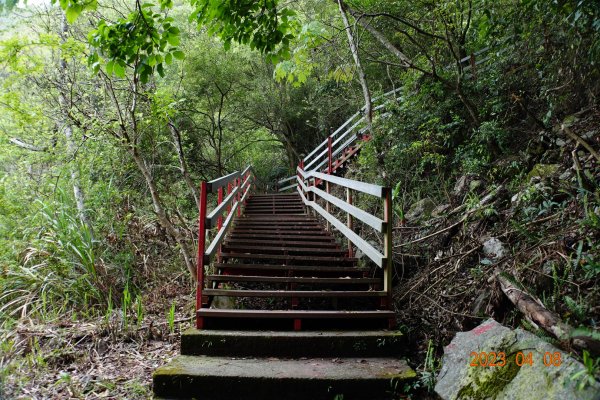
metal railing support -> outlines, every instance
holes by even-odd
[[[222,204],[223,200],[223,187],[218,188],[218,195],[217,204],[218,206]],[[222,227],[223,222],[223,218],[221,214],[217,220],[217,228],[219,231]],[[221,262],[221,246],[219,246],[219,250],[217,256],[218,262]]]
[[[200,187],[200,195],[199,218],[197,264],[196,278],[197,282],[196,295],[196,309],[198,310],[211,301],[208,297],[203,296],[203,291],[205,284],[205,269],[215,257],[220,261],[221,255],[221,245],[235,217],[241,215],[241,209],[252,189],[254,179],[249,166],[242,173],[238,171],[209,182],[203,181]],[[208,215],[208,196],[212,193],[217,193],[217,206]],[[218,226],[216,234],[211,243],[207,247],[207,230]],[[204,328],[204,318],[196,316],[196,326],[199,330]],[[227,186],[227,197],[224,197],[224,190]],[[223,221],[223,213],[227,210],[226,217]]]
[[[393,206],[391,192],[390,188],[386,188],[384,200],[384,221],[385,225],[384,238],[384,256],[385,260],[384,273],[384,290],[387,294],[386,300],[387,300],[386,308],[392,309],[392,295],[393,261],[393,244],[392,240],[393,224]]]
[[[328,194],[332,193],[331,192],[330,184],[327,180],[326,185],[326,193]],[[325,199],[326,205],[326,210],[329,215],[330,213],[330,202],[326,200]],[[327,221],[326,224],[326,229],[327,231],[331,231],[331,225],[329,221]]]
[[[207,182],[203,181],[201,184],[200,191],[199,227],[198,238],[197,269],[197,277],[196,309],[200,309],[202,305],[202,292],[204,285],[204,269],[205,265],[204,261],[206,232],[205,226],[207,209],[207,197],[208,191]],[[203,329],[203,318],[197,316],[196,321],[196,329]]]
[[[348,204],[353,205],[353,201],[352,192],[350,188],[346,188],[346,201]],[[351,214],[352,213],[347,212],[347,227],[351,230],[353,230],[353,218]],[[353,254],[352,243],[350,239],[347,239],[348,253],[348,257],[353,257]]]
[[[237,178],[236,183],[236,187],[242,186],[241,185],[243,181],[242,178]],[[238,203],[241,199],[243,194],[242,195],[241,191],[238,191],[237,199]],[[241,215],[241,207],[238,207],[237,210],[237,216],[240,217]]]
[[[332,138],[330,135],[328,138],[328,174],[332,174],[333,170],[332,163],[333,162],[332,157]]]

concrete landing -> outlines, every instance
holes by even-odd
[[[401,356],[405,347],[405,337],[400,332],[380,330],[368,331],[302,331],[298,332],[282,331],[249,331],[205,330],[189,329],[181,335],[181,355],[200,355],[245,357],[249,356],[260,357],[299,358],[304,357],[360,357]]]
[[[332,400],[338,395],[343,395],[343,400],[358,399],[392,399],[393,386],[402,387],[402,381],[414,378],[416,373],[403,361],[393,358],[313,358],[291,359],[267,358],[242,358],[203,356],[182,356],[175,358],[172,362],[156,371],[154,377],[154,391],[156,396],[170,399],[181,398],[196,398],[204,400],[285,399],[325,399]]]

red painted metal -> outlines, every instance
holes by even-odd
[[[228,187],[227,192],[228,196],[230,194],[233,188],[232,184],[230,181],[227,186]],[[230,202],[227,208],[227,214],[228,216],[231,211],[231,204]]]
[[[197,264],[197,274],[196,309],[200,309],[202,305],[202,294],[204,283],[204,262],[206,231],[207,198],[208,190],[207,182],[203,181],[201,184],[200,191],[199,224],[198,241]],[[202,329],[203,325],[203,320],[197,316],[196,321],[196,325],[198,329]]]
[[[223,201],[223,189],[222,187],[218,189],[218,196],[217,205],[220,205]],[[221,229],[223,221],[223,217],[221,216],[219,216],[217,221],[217,228],[220,229]]]

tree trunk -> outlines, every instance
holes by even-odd
[[[542,328],[561,341],[568,343],[572,343],[573,346],[582,349],[588,349],[597,354],[600,350],[600,342],[589,337],[573,335],[574,329],[569,325],[562,322],[559,316],[548,310],[541,304],[541,302],[522,289],[513,277],[505,273],[501,273],[496,276],[502,290],[514,305],[531,321]]]
[[[86,226],[92,236],[93,236],[92,226],[86,212],[85,201],[85,197],[81,186],[78,165],[76,160],[77,152],[77,147],[73,138],[73,131],[72,126],[69,121],[68,110],[71,106],[67,100],[67,94],[64,92],[67,88],[66,74],[68,73],[67,62],[61,51],[59,76],[61,92],[59,95],[59,102],[61,109],[61,120],[59,124],[63,126],[67,147],[67,154],[70,165],[70,175],[79,218],[82,224]],[[65,14],[62,17],[62,26],[60,35],[61,41],[61,45],[65,43],[68,30],[68,25]]]
[[[354,60],[358,75],[359,80],[363,93],[365,103],[366,119],[370,131],[371,129],[373,115],[372,108],[372,101],[366,78],[358,53],[358,49],[347,17],[344,4],[342,0],[338,0],[338,4],[341,17],[343,21],[345,30],[347,34],[349,46]]]
[[[360,13],[354,10],[349,7],[346,8],[352,16],[356,19],[357,23],[361,25],[365,29],[373,35],[384,47],[398,58],[403,66],[406,68],[410,67],[412,64],[411,60],[402,52],[396,47],[379,31],[361,17]]]
[[[410,59],[383,35],[380,31],[375,28],[363,18],[359,12],[348,7],[346,7],[349,13],[355,18],[357,22],[376,38],[385,48],[398,58],[402,67],[407,68],[412,68],[428,75],[441,82],[449,88],[453,89],[467,110],[473,122],[478,127],[480,123],[477,111],[475,107],[462,91],[460,84],[454,87],[447,81],[443,79],[433,71],[425,71],[414,65]]]
[[[198,191],[196,187],[190,177],[181,142],[181,136],[178,129],[174,125],[170,120],[168,126],[172,136],[174,144],[178,157],[180,165],[180,170],[185,181],[196,203],[198,210],[200,206]]]
[[[140,171],[144,177],[151,195],[153,206],[160,223],[166,230],[171,237],[173,237],[179,246],[188,270],[194,279],[197,279],[196,269],[193,256],[185,237],[181,233],[174,225],[170,219],[163,205],[153,178],[145,162],[138,152],[136,148],[130,146],[128,149]]]

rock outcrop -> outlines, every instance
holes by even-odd
[[[500,324],[492,318],[470,331],[458,333],[452,341],[444,350],[443,366],[439,374],[435,390],[444,400],[475,399],[522,399],[535,400],[550,399],[595,400],[600,399],[600,384],[593,379],[584,381],[588,376],[584,366],[567,353],[555,347],[531,333],[520,329],[513,330]]]

